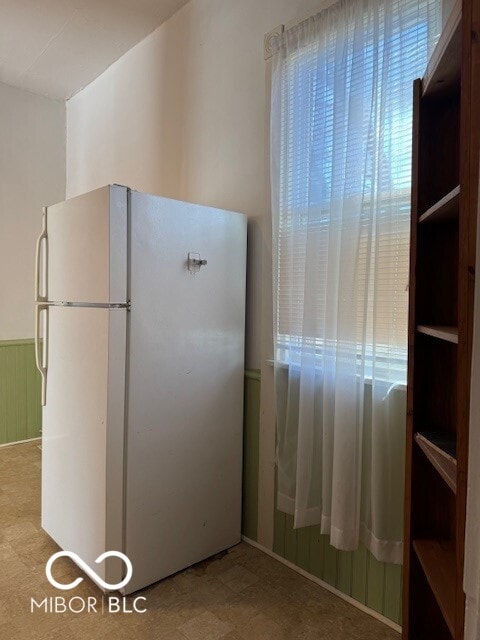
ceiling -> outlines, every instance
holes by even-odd
[[[68,99],[97,77],[110,65],[172,15],[189,0],[0,0],[0,81],[53,98]]]

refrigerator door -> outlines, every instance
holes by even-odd
[[[130,318],[128,394],[125,552],[133,563],[133,577],[125,592],[132,592],[233,545],[240,541],[244,355],[246,218],[242,215],[131,192],[131,282],[132,312]]]
[[[108,186],[46,208],[44,230],[39,240],[39,249],[37,253],[37,274],[38,290],[37,301],[88,303],[126,303],[127,296],[127,188],[119,186]]]
[[[109,559],[107,564],[97,565],[94,560],[105,550],[122,551],[124,416],[126,333],[126,309],[114,309],[49,306],[46,310],[48,314],[48,332],[44,337],[46,356],[46,405],[43,410],[42,466],[42,526],[61,548],[76,553],[101,577],[111,583],[120,582],[123,569],[116,559]]]

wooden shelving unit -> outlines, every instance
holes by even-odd
[[[456,443],[454,438],[435,433],[423,433],[417,432],[414,437],[416,442],[427,458],[436,470],[454,493],[456,493],[457,463],[456,458]]]
[[[458,330],[456,327],[442,326],[438,326],[418,325],[417,330],[418,332],[438,339],[457,344],[458,342]]]
[[[422,80],[422,94],[426,97],[438,94],[446,93],[452,88],[460,84],[461,77],[462,31],[462,2],[456,2],[445,25],[438,43],[432,55]]]
[[[430,223],[434,222],[439,223],[450,221],[458,220],[460,196],[460,186],[458,185],[451,191],[447,195],[442,198],[419,217],[419,223]]]
[[[435,596],[452,636],[455,634],[455,593],[451,586],[452,580],[452,576],[455,572],[455,549],[453,544],[449,541],[427,540],[413,540],[413,546],[414,550],[421,565],[430,586]]]
[[[407,407],[404,561],[403,638],[408,639],[462,640],[464,635],[464,606],[463,579],[470,384],[478,195],[480,132],[477,123],[480,110],[480,35],[477,31],[480,23],[480,3],[476,0],[457,0],[422,79],[414,82],[414,100],[411,247],[409,301],[409,359]]]

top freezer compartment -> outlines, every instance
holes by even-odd
[[[37,300],[41,301],[56,302],[110,304],[123,304],[127,302],[127,188],[115,185],[104,187],[47,208],[43,238],[43,251],[37,252],[43,255],[43,281]]]

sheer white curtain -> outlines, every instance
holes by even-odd
[[[401,563],[402,550],[403,457],[405,433],[405,398],[411,162],[412,82],[423,73],[440,30],[440,0],[343,0],[281,35],[274,55],[271,112],[271,173],[272,179],[275,365],[277,417],[277,508],[294,515],[295,528],[320,523],[322,532],[330,535],[331,545],[344,550],[355,550],[361,538],[379,560]]]

